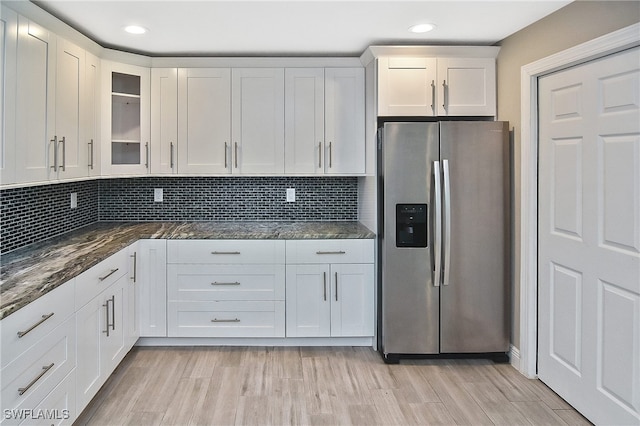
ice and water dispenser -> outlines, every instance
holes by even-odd
[[[396,247],[427,247],[428,235],[427,237],[428,229],[427,225],[428,211],[427,204],[396,204]]]

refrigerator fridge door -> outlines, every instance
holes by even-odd
[[[381,178],[383,211],[381,216],[382,226],[379,237],[381,258],[381,321],[382,351],[387,354],[436,354],[439,350],[439,288],[433,283],[433,228],[434,202],[432,192],[434,184],[433,165],[438,159],[438,123],[385,123],[380,148],[379,178]]]
[[[509,348],[509,263],[509,187],[508,122],[455,122],[441,122],[440,133],[440,153],[443,165],[443,241],[444,271],[440,297],[441,353],[454,353],[508,352]]]

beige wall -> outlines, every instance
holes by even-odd
[[[520,271],[520,221],[520,172],[519,168],[521,120],[520,113],[520,72],[522,66],[624,27],[640,22],[640,1],[575,1],[554,13],[512,35],[498,43],[501,47],[497,63],[498,119],[509,121],[514,134],[512,151],[513,159],[513,194],[512,198],[514,218],[513,225],[513,252],[514,266],[512,270],[514,286],[512,295],[513,311],[513,323],[512,342],[516,347],[520,347],[520,336],[519,309],[520,287],[519,277]]]

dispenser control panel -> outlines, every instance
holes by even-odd
[[[396,204],[396,247],[427,247],[428,235],[428,228],[427,224],[428,212],[428,204]]]

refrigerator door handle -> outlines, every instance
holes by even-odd
[[[434,271],[433,284],[436,288],[440,286],[442,271],[442,261],[441,257],[442,251],[441,243],[442,229],[442,208],[441,201],[440,162],[435,160],[433,164],[434,182],[434,263],[435,268]]]
[[[444,180],[444,217],[444,252],[443,254],[444,258],[443,285],[449,285],[451,252],[451,199],[450,180],[449,163],[446,159],[442,161]]]

